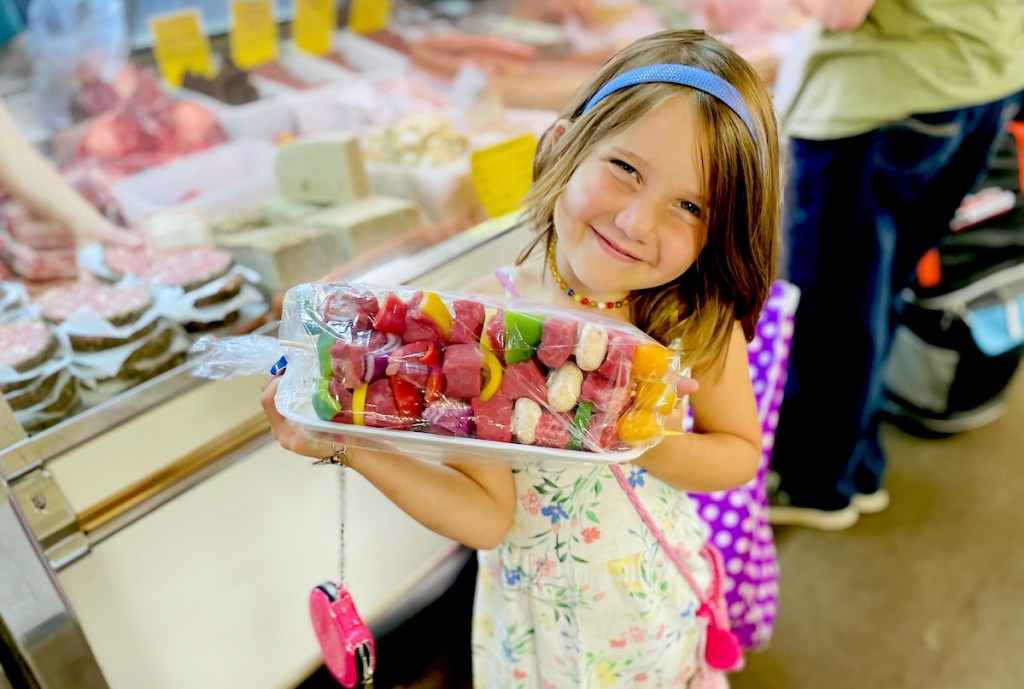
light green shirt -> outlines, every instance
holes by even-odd
[[[877,0],[864,23],[852,33],[837,33],[824,30],[813,38],[803,84],[785,120],[789,135],[817,141],[857,135],[914,114],[938,112],[994,101],[1024,88],[1024,2],[1020,0]]]

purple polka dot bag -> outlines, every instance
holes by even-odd
[[[700,514],[710,527],[711,541],[721,552],[725,565],[724,589],[732,630],[744,647],[750,649],[767,646],[771,637],[778,601],[778,564],[772,531],[767,519],[767,476],[784,387],[793,330],[793,320],[799,296],[799,288],[778,280],[772,287],[769,299],[758,323],[755,336],[748,346],[749,365],[762,429],[762,456],[756,476],[749,483],[730,490],[706,494],[691,494]]]

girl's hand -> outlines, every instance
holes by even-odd
[[[344,440],[343,436],[335,436],[333,441],[324,437],[313,437],[296,426],[278,412],[275,405],[274,398],[281,379],[279,375],[269,379],[263,386],[261,394],[261,403],[265,414],[269,422],[273,434],[281,446],[285,449],[298,454],[318,459],[323,459],[331,456],[339,446],[343,446]]]

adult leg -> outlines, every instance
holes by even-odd
[[[949,232],[948,226],[961,200],[975,185],[985,171],[1006,124],[1020,108],[1021,94],[1015,95],[995,102],[948,112],[916,116],[880,131],[875,143],[874,182],[876,193],[898,229],[891,273],[892,281],[891,293],[896,296],[911,280],[916,263],[927,250],[938,245]],[[844,478],[842,491],[870,494],[880,489],[885,460],[879,438],[880,417],[878,411],[882,399],[884,359],[891,348],[895,311],[891,311],[889,325],[879,350],[883,358],[873,369],[865,409],[867,416],[864,435],[857,444],[851,473]]]
[[[780,491],[794,506],[834,512],[848,508],[852,492],[844,492],[841,479],[849,474],[854,448],[862,435],[869,376],[877,358],[878,302],[888,300],[878,293],[889,291],[889,268],[894,247],[887,240],[891,233],[879,234],[878,210],[871,192],[871,155],[874,134],[829,141],[792,140],[786,204],[787,277],[801,289],[788,375],[771,467],[780,474]]]

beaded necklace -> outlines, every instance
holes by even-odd
[[[632,292],[627,293],[625,297],[618,301],[612,301],[604,302],[593,300],[578,293],[569,287],[558,271],[555,255],[556,238],[553,232],[547,248],[547,256],[550,269],[552,275],[559,286],[566,294],[580,304],[586,306],[599,309],[611,309],[620,308],[629,303],[633,296]]]

